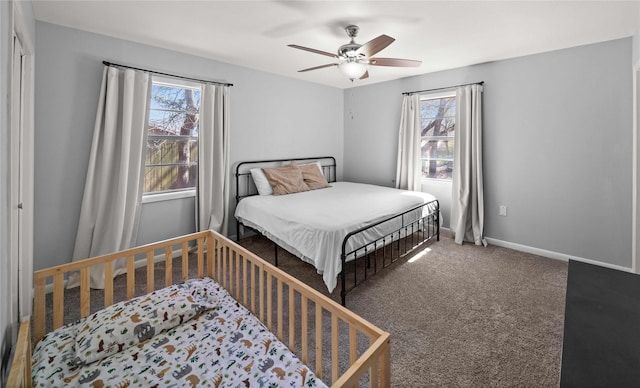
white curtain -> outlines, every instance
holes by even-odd
[[[228,209],[228,198],[229,184],[227,171],[229,166],[229,108],[230,86],[204,84],[202,93],[199,132],[198,188],[197,215],[197,225],[199,231],[211,229],[226,235],[226,220]]]
[[[418,94],[406,95],[403,100],[398,142],[398,154],[396,178],[396,188],[405,189],[415,191],[421,191],[421,130],[420,97]]]
[[[143,191],[143,175],[146,146],[146,131],[151,80],[149,74],[129,69],[123,70],[113,67],[106,66],[104,70],[94,129],[93,139],[73,256],[74,260],[105,254],[129,248],[135,244],[141,207],[141,199]],[[104,289],[104,270],[102,266],[91,268],[90,279],[91,288]],[[125,260],[120,260],[114,266],[114,275],[120,273],[125,264]],[[79,280],[78,275],[69,279],[68,287],[77,286]]]
[[[451,230],[454,234],[456,243],[461,244],[465,241],[469,241],[479,245],[487,245],[484,235],[484,216],[482,150],[482,85],[475,84],[458,87],[456,94],[457,101],[454,152],[455,165],[453,170],[452,195]]]

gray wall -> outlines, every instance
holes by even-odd
[[[230,157],[232,168],[238,161],[270,158],[327,155],[334,155],[342,167],[343,136],[342,131],[343,119],[342,115],[343,95],[341,90],[175,52],[37,21],[36,36],[35,199],[35,232],[34,263],[35,269],[68,262],[72,255],[86,172],[104,60],[171,73],[233,83],[231,94],[231,116]],[[193,197],[188,199],[144,204],[138,242],[144,243],[188,233],[194,230],[193,211]],[[230,230],[235,230],[233,222]]]
[[[632,73],[632,38],[612,41],[429,74],[352,89],[345,93],[345,170],[344,179],[391,185],[394,178],[402,92],[484,81],[484,140],[485,228],[486,236],[500,241],[624,267],[631,267]],[[498,217],[498,205],[508,205],[508,217]]]
[[[11,350],[15,341],[19,318],[16,311],[12,311],[11,306],[17,303],[18,295],[12,295],[10,276],[18,271],[12,265],[9,255],[9,186],[10,180],[8,168],[9,164],[10,104],[9,97],[12,62],[11,64],[13,41],[13,2],[0,1],[0,91],[0,148],[0,268],[3,268],[0,272],[0,333],[1,337],[0,344],[0,386],[4,386]],[[34,39],[35,33],[35,21],[33,14],[31,1],[21,1],[14,4],[20,7],[25,29],[29,39]]]

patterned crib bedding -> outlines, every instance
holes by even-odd
[[[34,386],[47,387],[73,386],[110,387],[156,386],[161,387],[203,386],[220,387],[327,387],[324,383],[305,365],[254,316],[213,280],[207,278],[190,280],[183,284],[171,286],[162,296],[161,302],[145,296],[116,304],[78,322],[70,324],[48,334],[37,344],[32,356],[32,373]],[[167,324],[176,308],[190,309],[196,312],[190,320],[182,309],[176,313],[175,326]],[[198,299],[189,306],[203,289],[207,294],[207,304]],[[215,307],[203,311],[204,305],[209,308],[212,301]],[[187,301],[180,299],[180,293],[186,296]],[[169,307],[162,309],[162,303]]]

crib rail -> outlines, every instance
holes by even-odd
[[[90,315],[92,311],[90,293],[90,271],[93,266],[104,266],[105,287],[103,291],[104,301],[103,307],[107,307],[114,303],[114,273],[119,272],[113,269],[121,259],[125,265],[119,270],[126,275],[126,300],[136,297],[136,267],[146,266],[145,280],[146,284],[146,292],[151,292],[158,288],[174,284],[173,275],[173,262],[175,257],[181,257],[182,269],[182,281],[189,279],[189,255],[193,246],[197,259],[197,277],[203,277],[205,272],[204,258],[205,252],[205,241],[210,232],[197,233],[129,249],[115,253],[100,256],[53,267],[34,272],[34,320],[33,325],[35,344],[42,338],[46,332],[57,329],[65,323],[65,303],[70,303],[65,298],[65,289],[66,281],[72,276],[79,276],[80,297],[79,301],[80,319]],[[45,326],[47,284],[52,288],[53,318],[52,327],[48,330]],[[158,261],[164,262],[165,270],[165,283],[157,285],[155,278],[155,266]]]
[[[367,384],[372,387],[388,387],[390,383],[390,342],[388,334],[335,302],[223,236],[212,231],[204,231],[115,253],[41,270],[34,273],[34,307],[33,320],[34,344],[42,339],[46,332],[56,329],[66,323],[64,306],[74,301],[65,300],[65,282],[69,276],[79,276],[80,289],[79,306],[81,318],[90,315],[98,306],[91,306],[90,269],[94,266],[104,266],[106,276],[103,297],[105,307],[115,303],[113,275],[121,271],[126,277],[126,300],[136,296],[136,268],[143,266],[147,292],[188,279],[191,269],[199,277],[206,275],[216,280],[240,303],[248,309],[324,381],[338,387],[349,387]],[[47,288],[52,290],[53,318],[50,327],[45,326]],[[175,258],[181,258],[181,279],[173,279],[173,266]],[[164,263],[164,282],[154,278],[157,264]]]
[[[219,235],[208,241],[210,251],[215,250],[215,267],[212,276],[255,315],[307,365],[315,364],[314,374],[327,382],[327,369],[330,370],[331,381],[337,386],[357,386],[361,377],[367,372],[371,387],[386,386],[390,385],[389,364],[389,335],[337,303],[231,241]],[[341,352],[348,347],[348,352]]]
[[[31,376],[31,350],[30,343],[31,339],[30,324],[30,320],[25,320],[20,325],[16,349],[8,378],[7,379],[6,387],[32,387]]]

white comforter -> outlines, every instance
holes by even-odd
[[[323,274],[323,279],[329,291],[333,291],[337,283],[337,276],[342,269],[340,257],[342,241],[348,233],[424,203],[435,200],[434,195],[372,185],[347,182],[333,182],[330,188],[279,196],[254,196],[242,199],[236,208],[235,217],[245,225],[255,229],[307,262],[313,264],[319,273]],[[352,243],[351,247],[357,247],[366,239],[377,238],[399,228],[401,220],[391,223],[384,223],[369,232]]]

